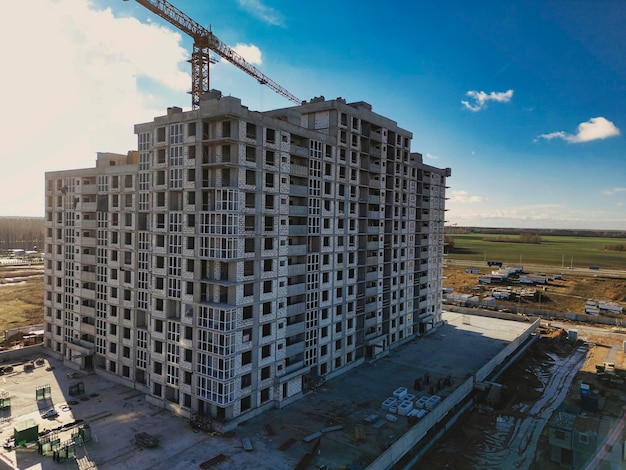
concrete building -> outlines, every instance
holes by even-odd
[[[146,392],[149,400],[190,418],[202,427],[227,430],[267,408],[284,406],[320,383],[437,327],[441,322],[445,189],[450,170],[425,165],[420,154],[410,152],[412,134],[374,111],[368,103],[316,98],[299,106],[260,113],[247,110],[238,99],[214,91],[206,95],[198,110],[169,109],[166,115],[135,126],[139,149],[126,155],[99,153],[95,168],[46,173],[45,346],[72,367],[97,371]]]

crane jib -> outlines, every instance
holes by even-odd
[[[284,97],[297,104],[303,103],[299,99],[258,70],[235,51],[225,44],[210,31],[165,0],[134,0],[138,3],[165,20],[189,36],[194,40],[194,50],[210,49],[257,80],[261,84],[265,85]],[[192,61],[192,105],[194,109],[198,107],[202,94],[209,91],[209,72],[208,65],[211,60],[205,61]]]

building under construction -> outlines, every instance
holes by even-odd
[[[317,98],[293,107],[253,113],[237,99],[214,91],[204,94],[197,110],[169,109],[165,115],[135,126],[139,149],[124,155],[99,152],[96,167],[46,173],[45,346],[75,368],[96,370],[144,391],[151,401],[218,429],[227,429],[267,407],[281,407],[300,397],[306,390],[437,327],[441,321],[444,213],[446,180],[451,170],[424,165],[421,155],[410,151],[412,134],[389,119],[373,112],[369,103]]]

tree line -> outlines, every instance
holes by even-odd
[[[548,229],[536,228],[534,229],[527,229],[531,232],[541,236],[564,236],[587,237],[614,238],[626,238],[626,231],[620,230],[611,230],[571,229]],[[518,228],[501,228],[479,227],[446,226],[444,230],[446,234],[461,234],[478,233],[504,235],[518,235],[522,229]]]
[[[518,238],[514,238],[510,236],[487,237],[483,238],[483,241],[494,242],[523,243],[528,244],[541,244],[541,236],[536,233],[528,232],[523,232],[519,234]]]
[[[40,217],[0,217],[0,251],[5,252],[11,249],[36,250],[42,250],[44,243],[44,218]]]

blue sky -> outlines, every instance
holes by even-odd
[[[626,230],[626,55],[626,8],[621,0],[498,1],[378,2],[363,0],[300,2],[281,0],[240,0],[206,1],[174,0],[174,4],[247,58],[265,74],[303,100],[318,96],[370,102],[374,109],[413,133],[413,150],[422,153],[428,165],[452,168],[447,218],[450,224],[497,227],[576,228]],[[190,107],[189,55],[192,41],[131,0],[35,0],[11,3],[0,32],[0,49],[7,71],[1,97],[14,118],[0,132],[4,147],[0,152],[6,170],[0,175],[0,215],[43,215],[43,171],[94,166],[97,151],[125,152],[137,147],[132,125],[165,113],[167,106]],[[250,109],[267,110],[292,104],[222,60],[211,69],[211,87],[240,98]],[[33,52],[41,50],[44,36],[45,51],[35,64]],[[23,18],[38,35],[25,34]]]

